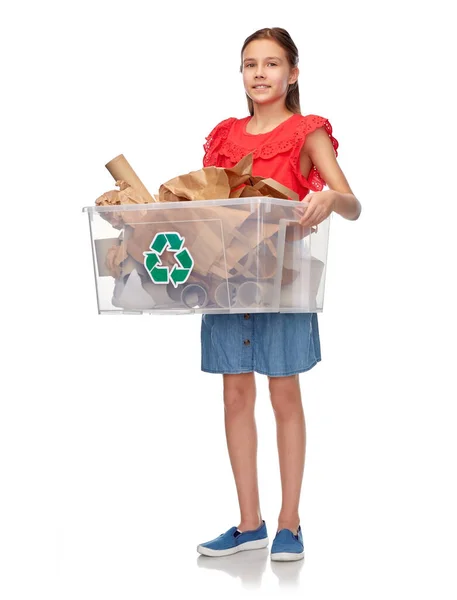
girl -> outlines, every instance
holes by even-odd
[[[245,550],[266,547],[268,543],[266,524],[261,515],[256,466],[257,440],[254,407],[256,395],[254,371],[268,376],[270,395],[276,421],[282,492],[282,504],[278,520],[277,531],[271,550],[271,560],[298,560],[304,556],[299,513],[299,502],[304,468],[306,433],[298,374],[312,368],[321,358],[317,313],[256,313],[252,314],[204,314],[201,320],[202,371],[223,374],[223,389],[226,438],[240,506],[240,523],[211,541],[198,545],[197,552],[209,556],[222,556]],[[288,32],[281,28],[266,28],[257,31],[246,39],[241,50],[241,68],[250,116],[242,119],[230,118],[219,123],[205,140],[203,166],[232,167],[246,154],[253,152],[253,175],[272,178],[298,193],[310,205],[301,214],[300,223],[307,227],[320,224],[333,211],[347,219],[356,220],[362,209],[336,160],[338,143],[332,135],[332,127],[327,119],[316,115],[301,116],[298,82],[298,51]],[[330,189],[321,191],[325,184]]]

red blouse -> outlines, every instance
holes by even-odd
[[[332,127],[328,119],[315,115],[303,116],[299,114],[294,114],[271,131],[263,134],[250,134],[245,131],[251,116],[242,119],[230,118],[219,123],[210,133],[204,146],[205,154],[203,160],[203,167],[214,166],[228,168],[233,166],[249,153],[253,152],[253,176],[260,176],[266,178],[272,178],[298,193],[300,199],[304,198],[309,190],[320,191],[326,184],[313,164],[308,177],[304,177],[300,170],[300,152],[307,134],[321,127],[325,128],[332,142],[336,157],[339,142],[332,136]]]

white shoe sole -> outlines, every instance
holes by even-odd
[[[216,557],[232,555],[241,551],[260,549],[267,547],[269,543],[268,537],[262,539],[243,543],[235,547],[223,550],[216,550],[200,545],[197,548],[197,552],[203,555],[207,556]]]
[[[295,553],[284,552],[280,553],[272,553],[271,556],[271,560],[276,561],[280,561],[284,562],[289,561],[295,561],[300,560],[304,558],[304,552],[299,553]]]

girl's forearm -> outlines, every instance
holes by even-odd
[[[343,217],[350,220],[356,220],[360,216],[361,210],[361,205],[355,195],[351,193],[343,193],[332,190],[335,196],[334,201],[334,209],[332,209]]]

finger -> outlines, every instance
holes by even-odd
[[[329,215],[328,211],[322,210],[324,211],[321,211],[313,224],[315,226],[317,226],[323,222]]]
[[[306,227],[311,227],[319,225],[325,218],[325,214],[326,213],[321,210],[315,210],[313,214],[307,219],[305,218],[304,222],[301,224]]]
[[[305,197],[302,202],[307,203],[309,203],[311,200],[313,196],[312,192],[308,193]]]
[[[306,211],[304,216],[301,220],[300,222],[302,225],[309,226],[309,224],[314,217],[316,213],[317,209],[317,205],[313,207],[309,206]]]

